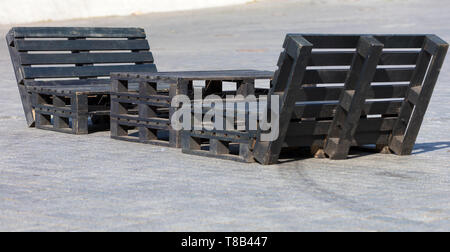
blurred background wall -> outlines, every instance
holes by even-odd
[[[0,24],[16,24],[43,21],[72,19],[83,18],[107,16],[122,15],[139,14],[155,12],[175,11],[224,6],[252,2],[251,0],[0,0]]]

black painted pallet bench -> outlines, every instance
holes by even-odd
[[[328,157],[334,159],[347,159],[350,147],[373,145],[379,152],[403,155],[410,155],[448,48],[448,44],[434,35],[332,35],[310,34],[288,34],[280,58],[270,94],[279,94],[283,97],[280,114],[280,138],[271,142],[260,141],[261,132],[235,131],[194,131],[182,133],[193,137],[186,138],[184,153],[197,154],[204,144],[204,139],[209,139],[212,143],[208,156],[247,162],[257,161],[263,164],[277,164],[282,149],[308,148],[317,157]],[[228,148],[231,144],[235,148]]]
[[[71,27],[18,27],[10,30],[6,37],[27,122],[30,127],[36,126],[37,128],[75,134],[86,134],[92,131],[109,129],[109,118],[110,102],[109,93],[111,89],[109,77],[111,72],[123,71],[144,72],[155,72],[156,68],[144,30],[140,28],[93,28]]]
[[[273,72],[249,70],[227,71],[199,71],[144,73],[112,73],[111,114],[111,135],[113,139],[178,148],[181,148],[181,133],[171,128],[171,118],[177,108],[170,107],[174,95],[185,95],[193,100],[194,82],[200,81],[206,84],[203,90],[202,96],[214,93],[224,93],[224,82],[232,82],[236,84],[234,93],[253,94],[260,92],[268,92],[268,89],[255,89],[254,84],[255,79],[264,79],[271,80]]]

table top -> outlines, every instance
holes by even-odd
[[[190,71],[168,72],[141,73],[112,73],[111,78],[115,79],[119,79],[123,78],[128,79],[148,79],[161,80],[166,79],[173,80],[177,80],[181,79],[186,80],[233,80],[258,79],[273,79],[274,72],[269,71],[247,70],[219,70],[217,71]]]

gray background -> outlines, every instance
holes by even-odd
[[[450,129],[450,62],[445,63],[413,155],[408,157],[376,154],[360,156],[344,161],[308,159],[272,166],[239,163],[184,155],[178,150],[111,140],[108,132],[84,136],[67,135],[27,128],[25,122],[12,68],[5,43],[0,43],[0,50],[0,185],[0,231],[239,231],[450,231]],[[139,26],[146,29],[160,71],[251,68],[274,71],[285,33],[435,33],[449,42],[450,2],[445,0],[412,1],[337,1],[313,1],[309,3],[288,0],[284,1],[263,1],[240,6],[195,11],[32,24],[38,26]],[[10,27],[0,26],[0,36],[4,36]]]

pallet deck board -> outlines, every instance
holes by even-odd
[[[72,27],[68,30],[67,27],[15,27],[12,31],[15,37],[20,38],[81,38],[79,37],[89,38],[146,38],[145,30],[141,28],[128,28],[85,27]]]

